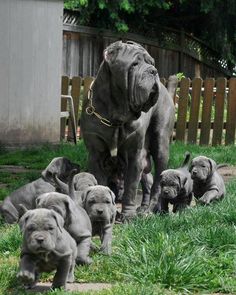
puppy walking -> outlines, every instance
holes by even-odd
[[[193,189],[194,197],[201,203],[206,205],[210,204],[213,200],[218,200],[224,197],[225,193],[226,193],[225,186],[223,179],[216,169],[220,168],[223,165],[217,165],[215,161],[211,159],[204,156],[198,156],[192,160],[190,168],[191,176],[193,180]]]
[[[63,227],[64,222],[62,217],[53,210],[43,209],[34,209],[26,212],[21,218],[19,222],[20,227],[23,234],[23,243],[21,252],[20,269],[17,276],[23,283],[29,287],[33,287],[37,282],[40,273],[45,272],[50,272],[56,269],[56,271],[53,281],[52,288],[66,287],[66,282],[74,282],[74,275],[75,259],[77,254],[77,250],[75,241]]]
[[[192,197],[193,182],[190,175],[189,171],[188,166],[190,159],[190,153],[186,153],[184,161],[181,167],[177,169],[172,169],[164,170],[161,174],[161,179],[160,184],[161,188],[161,192],[158,204],[157,211],[164,213],[168,213],[169,209],[168,207],[169,203],[173,205],[173,211],[174,213],[178,211],[187,207],[191,203]]]

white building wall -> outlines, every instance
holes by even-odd
[[[28,145],[47,142],[54,143],[59,142],[60,136],[60,105],[62,50],[62,30],[63,0],[0,0],[0,145],[9,146]]]

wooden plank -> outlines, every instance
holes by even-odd
[[[203,98],[202,115],[202,122],[200,140],[200,145],[207,145],[209,144],[211,125],[211,114],[213,98],[213,92],[215,83],[215,79],[211,78],[207,78],[204,82],[204,94]]]
[[[73,99],[75,116],[76,126],[76,131],[78,126],[79,111],[80,97],[82,82],[82,78],[78,76],[79,77],[73,77],[71,82],[72,86],[71,91],[71,95]],[[72,131],[71,118],[69,118],[68,125],[68,133],[67,140],[70,141],[74,141],[73,133]]]
[[[189,99],[189,95],[190,79],[186,78],[183,78],[180,83],[180,90],[178,104],[178,112],[176,126],[176,140],[184,142],[185,140],[186,123],[187,117],[187,111]]]
[[[200,78],[194,78],[194,79],[192,82],[192,93],[191,98],[190,117],[189,122],[188,137],[187,139],[188,143],[193,144],[195,144],[197,141],[197,137],[198,125],[199,115],[200,101],[201,95],[202,79]]]
[[[84,78],[84,82],[83,85],[84,83],[83,94],[83,100],[87,98],[88,92],[89,89],[91,84],[94,80],[94,77],[93,77],[88,76]]]
[[[68,95],[69,89],[69,84],[70,80],[68,76],[62,76],[61,87],[61,94],[64,95]],[[60,138],[62,141],[65,137],[65,134],[66,118],[61,118],[60,131]],[[63,98],[62,100],[61,98],[61,110],[62,112],[67,111],[67,100]]]
[[[229,81],[229,89],[228,98],[227,115],[226,132],[225,145],[234,144],[235,140],[236,119],[236,78],[231,78]]]
[[[215,113],[214,122],[213,133],[212,144],[213,146],[220,145],[222,142],[222,137],[224,121],[224,109],[226,93],[227,79],[225,78],[218,78],[216,82],[216,88],[215,107]]]

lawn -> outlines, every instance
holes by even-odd
[[[102,291],[86,293],[81,292],[72,294],[122,295],[181,294],[203,294],[226,293],[236,294],[236,179],[232,179],[226,186],[227,190],[227,197],[222,201],[207,207],[198,206],[187,210],[180,214],[171,214],[167,216],[152,216],[144,218],[136,218],[132,223],[114,226],[113,253],[110,258],[97,253],[92,255],[94,262],[91,266],[76,267],[76,282],[104,282],[114,284],[111,289]],[[82,141],[78,146],[63,144],[57,147],[46,146],[25,151],[8,152],[3,150],[0,151],[0,165],[19,165],[29,168],[29,172],[19,173],[12,173],[0,170],[0,199],[4,198],[7,194],[23,184],[33,180],[39,176],[42,169],[56,156],[66,156],[81,165],[82,169],[86,169],[87,154]],[[18,265],[21,241],[21,236],[17,225],[5,225],[0,220],[0,294],[25,294],[18,283],[16,277]],[[236,148],[232,146],[224,147],[203,147],[173,143],[171,147],[169,166],[173,168],[178,167],[182,161],[186,150],[190,151],[193,157],[200,154],[211,157],[218,163],[225,163],[236,166]],[[52,291],[44,294],[55,294],[60,295],[67,293],[64,291]],[[51,279],[52,275],[44,275],[41,280]]]

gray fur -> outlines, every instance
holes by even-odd
[[[108,185],[109,171],[106,166],[107,159],[116,158],[118,164],[121,160],[125,164],[124,175],[124,194],[122,200],[122,213],[125,218],[133,217],[136,213],[136,192],[144,166],[143,161],[146,157],[146,150],[150,151],[155,167],[155,176],[151,191],[151,201],[150,210],[153,210],[156,203],[159,191],[159,184],[161,172],[166,169],[169,155],[169,143],[174,124],[174,108],[173,99],[160,81],[158,75],[157,70],[154,66],[154,60],[142,46],[133,42],[124,43],[120,40],[107,47],[104,52],[104,60],[101,65],[96,78],[92,86],[92,97],[84,101],[83,109],[81,119],[81,129],[84,140],[89,153],[89,160],[88,164],[89,170],[95,177],[100,185]],[[95,114],[89,115],[86,113],[91,110],[91,100],[96,112],[109,122],[111,126],[102,123]],[[177,77],[172,77],[169,86],[171,92],[175,89],[177,81]]]
[[[169,209],[168,208],[169,203],[173,205],[173,211],[174,213],[185,208],[190,204],[192,199],[193,181],[192,181],[188,166],[190,159],[190,154],[187,152],[184,162],[180,168],[174,169],[168,169],[163,171],[161,175],[161,180],[160,184],[161,188],[161,192],[160,197],[158,203],[157,211],[164,213],[168,213]]]
[[[13,223],[18,221],[22,214],[19,204],[23,205],[28,209],[35,209],[35,199],[41,194],[48,192],[52,192],[56,190],[54,184],[55,184],[52,178],[53,173],[57,173],[58,177],[66,182],[72,169],[80,169],[79,165],[73,163],[68,159],[64,157],[57,157],[52,160],[46,168],[42,171],[42,177],[19,188],[4,199],[4,200],[0,205],[0,213],[7,223]]]
[[[45,208],[54,210],[63,217],[65,222],[64,227],[70,234],[75,240],[77,244],[77,258],[76,260],[78,264],[90,264],[92,261],[89,255],[90,247],[91,243],[92,229],[91,223],[87,213],[82,207],[76,205],[72,199],[67,195],[55,192],[43,194],[36,199],[37,208]]]
[[[26,212],[21,218],[19,222],[20,227],[23,234],[23,243],[21,252],[20,267],[17,277],[27,286],[32,287],[36,284],[40,273],[45,272],[50,272],[56,269],[56,271],[53,281],[52,288],[66,287],[66,282],[74,282],[74,271],[76,254],[77,254],[76,242],[63,227],[63,218],[53,210],[43,209],[34,209]]]
[[[225,193],[226,193],[225,186],[223,179],[219,173],[218,174],[217,168],[220,168],[220,165],[217,166],[215,161],[211,159],[204,156],[198,156],[192,160],[190,167],[190,171],[193,182],[193,189],[194,197],[201,203],[206,205],[210,204],[213,200],[218,200],[224,197]]]
[[[111,244],[112,242],[112,232],[116,214],[115,197],[114,193],[107,187],[99,185],[95,186],[92,186],[86,189],[82,195],[83,206],[87,213],[90,218],[92,225],[92,236],[98,235],[101,240],[101,251],[105,254],[110,255],[112,250]]]

